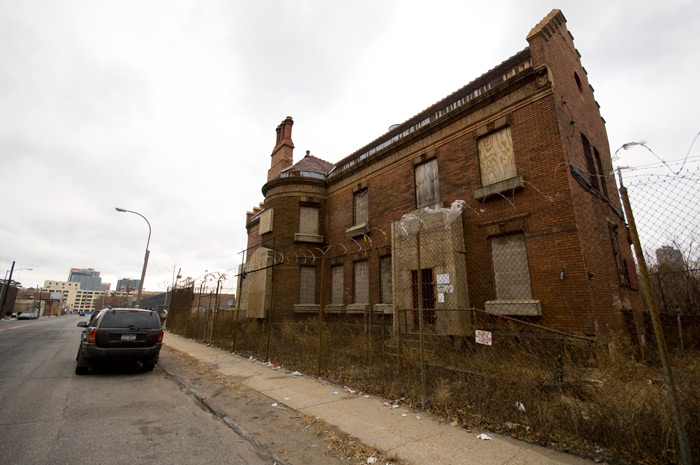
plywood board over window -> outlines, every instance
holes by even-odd
[[[331,268],[332,272],[332,293],[331,304],[337,304],[342,305],[344,300],[343,296],[344,288],[344,269],[343,265],[336,265]]]
[[[437,159],[432,159],[415,167],[416,205],[420,208],[438,203],[440,199]]]
[[[319,222],[319,209],[314,207],[307,207],[304,206],[300,207],[299,222],[299,233],[305,234],[314,235],[318,234],[319,230],[318,226]]]
[[[354,224],[359,225],[368,223],[368,190],[364,189],[354,194]]]
[[[497,237],[491,239],[492,259],[497,300],[532,299],[531,285],[524,236],[520,233]]]
[[[510,127],[508,126],[478,139],[478,149],[482,187],[509,179],[517,176],[513,150],[513,146]]]
[[[305,266],[300,267],[300,289],[299,304],[315,304],[316,278],[316,272],[315,267]]]
[[[359,261],[354,263],[354,303],[369,303],[369,276],[368,261]]]

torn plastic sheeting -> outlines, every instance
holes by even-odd
[[[477,436],[478,439],[485,440],[490,440],[493,438],[487,434],[483,433]]]

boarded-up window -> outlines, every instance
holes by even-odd
[[[261,235],[272,231],[273,223],[273,215],[274,209],[268,209],[263,211],[260,215],[259,226],[259,234]]]
[[[437,158],[415,166],[416,203],[418,208],[432,205],[440,201],[440,197],[438,174],[438,169]]]
[[[316,272],[315,267],[305,266],[300,267],[300,295],[299,304],[315,304],[315,288]]]
[[[299,225],[299,233],[305,234],[318,235],[319,209],[316,207],[312,207],[300,206]]]
[[[482,186],[487,186],[505,180],[512,178],[517,176],[515,164],[512,140],[510,127],[506,127],[498,131],[487,135],[478,140],[478,148],[480,169]]]
[[[369,286],[368,265],[368,261],[359,261],[354,263],[354,303],[369,303]]]
[[[497,300],[515,300],[532,299],[532,292],[525,241],[523,233],[519,233],[505,236],[495,237],[490,240],[496,297]]]
[[[354,224],[359,225],[364,223],[368,223],[368,193],[367,188],[354,194]]]
[[[332,274],[332,289],[331,304],[343,304],[344,278],[344,269],[343,265],[336,265],[331,268]]]
[[[391,256],[380,258],[380,283],[381,303],[386,304],[394,303],[393,302],[392,268],[392,261]]]

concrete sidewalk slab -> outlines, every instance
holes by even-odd
[[[236,355],[171,333],[166,333],[164,342],[167,346],[184,353],[210,366],[221,374],[264,394],[294,410],[317,417],[368,445],[394,455],[412,464],[471,465],[552,465],[558,464],[579,465],[589,465],[594,463],[571,455],[522,442],[507,437],[489,433],[491,440],[477,439],[478,432],[470,432],[463,428],[453,427],[439,422],[424,412],[416,412],[403,407],[387,408],[381,398],[350,393],[339,386],[307,376],[297,376]]]

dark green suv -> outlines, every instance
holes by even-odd
[[[79,375],[86,374],[91,364],[128,361],[141,361],[144,371],[151,371],[157,363],[164,333],[157,312],[150,310],[127,308],[107,308],[93,315],[89,322],[81,322],[76,326],[87,328],[82,333],[80,345],[76,358],[77,364],[74,372]]]

